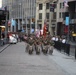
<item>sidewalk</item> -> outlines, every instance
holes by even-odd
[[[6,49],[10,44],[6,44],[2,46],[0,46],[0,53]]]
[[[76,75],[76,61],[74,57],[73,56],[69,56],[63,53],[58,52],[60,51],[54,50],[54,52],[52,56],[49,55],[49,59],[53,59],[51,60],[56,61],[54,62],[58,65],[66,72],[70,75]]]
[[[76,42],[73,42],[69,41],[69,44],[75,46],[76,46]]]

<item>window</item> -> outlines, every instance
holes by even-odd
[[[42,13],[39,13],[39,19],[42,19]]]
[[[53,19],[56,19],[56,12],[54,12],[53,15]]]
[[[39,28],[41,31],[42,28],[42,24],[39,24]]]
[[[49,3],[46,3],[46,9],[49,9]]]
[[[60,8],[64,8],[64,3],[60,3]]]
[[[62,3],[63,5],[63,9],[64,7],[64,2]]]
[[[65,15],[63,11],[62,14],[62,18],[65,19]]]
[[[46,18],[49,19],[49,13],[46,13]]]
[[[59,18],[61,18],[61,11],[59,14]]]
[[[39,4],[39,10],[42,10],[42,4]]]
[[[61,5],[62,5],[60,2],[60,7],[61,9]]]

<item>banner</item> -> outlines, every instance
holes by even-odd
[[[46,37],[46,33],[47,31],[46,28],[46,24],[47,26],[46,22],[44,22],[43,33],[44,37]]]
[[[68,28],[70,27],[66,26],[64,28],[64,33],[66,33],[67,34],[69,29]]]
[[[16,22],[13,18],[11,21],[11,25],[14,26],[16,25]]]
[[[69,7],[68,2],[67,0],[64,0],[64,7]]]
[[[68,26],[69,24],[69,17],[65,17],[65,25]]]

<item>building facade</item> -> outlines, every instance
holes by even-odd
[[[51,35],[55,35],[56,34],[56,6],[54,8],[51,9],[51,5],[53,5],[54,4],[54,1],[56,1],[56,0],[38,0],[36,1],[36,29],[39,29],[40,30],[43,29],[44,25],[46,23],[47,26],[47,31],[50,32]],[[55,3],[55,4],[57,4]],[[55,11],[54,11],[55,10]]]
[[[57,26],[57,35],[62,36],[62,35],[66,35],[67,36],[68,34],[69,40],[76,41],[76,0],[66,0],[66,2],[63,1],[65,0],[59,0],[57,4],[57,20],[56,18],[57,24],[56,22]]]
[[[16,25],[14,26],[11,25],[11,32],[16,32],[20,30],[25,30],[27,32],[30,27],[30,32],[32,28],[32,24],[33,24],[33,28],[36,28],[34,27],[35,23],[33,22],[36,22],[32,19],[35,19],[36,7],[35,9],[36,0],[6,0],[8,1],[2,0],[2,6],[7,6],[7,8],[9,11],[9,20],[11,21],[13,18],[16,22]],[[32,20],[33,20],[33,21],[32,22]]]
[[[36,22],[35,26],[36,24],[36,29],[42,30],[44,26],[45,22],[47,26],[47,31],[50,31],[50,9],[49,11],[50,5],[50,1],[52,0],[37,0],[36,3]]]

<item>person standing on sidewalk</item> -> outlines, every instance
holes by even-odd
[[[62,40],[62,43],[66,43],[66,39],[64,37]]]
[[[1,41],[2,41],[1,45],[3,46],[5,44],[4,41],[5,36],[3,32],[1,35]]]

